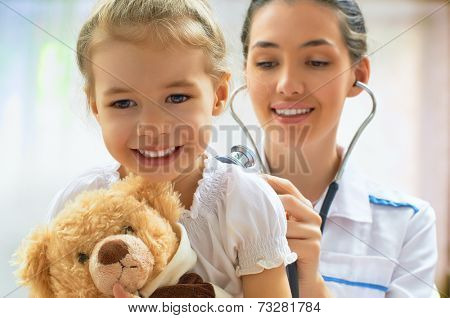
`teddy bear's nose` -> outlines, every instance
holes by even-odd
[[[128,248],[126,244],[121,240],[111,240],[113,241],[106,242],[100,249],[98,253],[98,260],[102,265],[106,265],[113,264],[120,261],[122,259],[128,254]]]

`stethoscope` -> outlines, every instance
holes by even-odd
[[[247,85],[243,85],[235,90],[232,94],[229,101],[229,105],[233,119],[235,120],[243,131],[245,135],[250,141],[254,150],[254,153],[248,147],[240,145],[232,147],[230,154],[225,157],[215,157],[220,161],[241,166],[245,168],[252,168],[255,164],[255,158],[264,174],[270,174],[270,170],[263,162],[261,155],[255,142],[249,131],[236,113],[234,106],[234,100],[237,94],[246,89]],[[329,186],[322,204],[319,215],[322,217],[321,232],[323,233],[329,210],[339,188],[339,184],[349,158],[354,148],[362,133],[375,115],[377,106],[376,98],[372,91],[366,84],[356,81],[354,85],[366,91],[370,96],[372,100],[372,111],[363,122],[355,134],[346,152],[334,179]],[[292,295],[295,299],[299,297],[299,292],[297,266],[295,262],[287,266],[288,277]]]

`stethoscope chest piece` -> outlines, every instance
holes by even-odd
[[[216,159],[222,162],[230,164],[234,164],[240,166],[244,168],[250,168],[254,166],[255,164],[255,155],[248,147],[240,145],[236,145],[231,148],[231,152],[225,157],[223,157],[217,156]]]

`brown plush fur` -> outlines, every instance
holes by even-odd
[[[179,240],[173,229],[173,225],[177,222],[181,210],[178,196],[174,192],[170,183],[150,184],[141,177],[131,176],[116,183],[109,189],[102,189],[82,193],[73,201],[68,203],[49,226],[39,228],[31,234],[17,253],[17,260],[21,267],[18,272],[22,284],[30,286],[30,295],[34,297],[105,297],[95,286],[89,272],[89,261],[83,264],[78,261],[78,253],[90,254],[97,242],[108,236],[119,234],[124,234],[124,228],[131,226],[134,230],[134,235],[141,239],[149,249],[155,261],[150,279],[160,273],[170,260],[178,248]]]

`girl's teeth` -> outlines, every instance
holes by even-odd
[[[307,108],[309,109],[276,109],[275,112],[279,115],[286,116],[290,116],[301,115],[309,113],[314,109],[311,108]]]
[[[144,156],[150,158],[157,158],[164,157],[169,155],[175,151],[176,147],[172,147],[162,151],[151,151],[139,150],[140,153]]]

